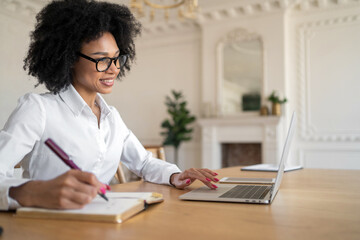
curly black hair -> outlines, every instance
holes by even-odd
[[[135,18],[126,6],[115,4],[90,0],[58,0],[50,3],[43,8],[37,15],[35,29],[31,34],[31,43],[26,57],[24,60],[24,70],[28,70],[28,74],[37,78],[38,84],[44,84],[50,92],[57,93],[71,84],[72,80],[72,74],[71,69],[78,58],[77,54],[80,50],[83,43],[98,39],[105,32],[110,32],[114,37],[121,53],[129,55],[129,60],[121,70],[117,77],[118,79],[125,75],[125,70],[129,71],[131,64],[135,58],[135,46],[134,41],[135,37],[141,33],[141,24]]]

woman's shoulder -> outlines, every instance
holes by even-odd
[[[37,93],[29,92],[19,98],[18,102],[21,103],[31,102],[34,103],[34,102],[41,103],[47,100],[54,98],[54,95],[50,93],[40,93],[42,94]]]
[[[55,95],[51,93],[37,93],[29,92],[22,96],[18,99],[18,108],[28,109],[28,111],[35,111],[46,112],[46,109],[48,109],[48,107],[53,105],[52,102],[57,101],[56,99],[56,95]]]
[[[45,121],[45,110],[41,95],[34,93],[27,93],[19,98],[17,105],[9,117],[7,122],[4,127],[4,129],[10,129],[17,125],[27,125],[37,123],[35,124],[41,123],[41,127]]]
[[[33,106],[43,105],[42,102],[40,94],[29,92],[31,93],[27,93],[19,98],[18,101],[18,106],[26,105],[35,107]]]

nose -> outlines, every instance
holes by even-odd
[[[116,73],[117,76],[117,73],[121,70],[117,68],[115,64],[115,60],[112,60],[110,67],[108,68],[106,72],[115,73]]]

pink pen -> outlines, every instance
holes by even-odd
[[[62,161],[68,166],[72,169],[81,170],[69,157],[53,140],[49,138],[49,139],[46,140],[45,143]],[[104,193],[98,193],[101,197],[107,201],[108,201],[108,199],[105,195]]]

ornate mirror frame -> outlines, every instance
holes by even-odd
[[[224,89],[223,85],[224,79],[224,48],[227,44],[231,43],[235,43],[254,40],[259,40],[260,44],[261,55],[262,63],[261,61],[262,69],[261,78],[260,101],[260,105],[263,98],[264,88],[264,48],[263,41],[260,35],[252,32],[250,32],[245,29],[241,28],[237,28],[226,35],[220,39],[217,45],[216,54],[217,77],[216,75],[217,86],[216,113],[217,117],[224,116],[223,107],[223,99]],[[254,116],[259,114],[259,111],[241,111],[231,114],[226,114],[226,116]],[[239,97],[240,100],[240,94]]]

